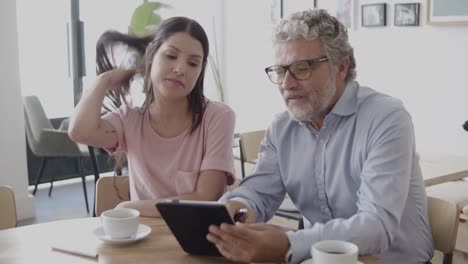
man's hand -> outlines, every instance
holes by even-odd
[[[287,235],[279,228],[272,225],[262,223],[250,224],[237,223],[236,225],[224,224],[220,226],[211,225],[207,237],[210,242],[214,243],[222,255],[228,259],[233,261],[249,263],[252,262],[282,262],[289,247],[289,243]]]
[[[234,217],[240,210],[244,208],[248,210],[247,211],[245,215],[239,219],[239,222],[246,223],[255,223],[256,221],[256,214],[253,209],[241,202],[232,200],[228,200],[225,204],[228,211],[231,217],[234,218]]]

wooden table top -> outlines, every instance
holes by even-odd
[[[182,263],[186,264],[211,263],[232,263],[222,257],[207,257],[187,255],[182,249],[163,220],[159,218],[141,218],[140,223],[150,226],[152,230],[150,235],[137,243],[119,246],[104,244],[93,235],[93,230],[100,226],[99,218],[82,218],[77,219],[58,221],[14,228],[0,231],[0,263],[14,264],[19,263],[42,263],[53,264],[57,263],[78,264],[93,263],[118,264],[137,263],[141,264],[150,263],[169,263],[173,264]],[[98,258],[84,257],[51,249],[53,245],[75,245],[75,248],[97,248]],[[377,264],[382,262],[372,257],[360,257],[360,261],[366,264]]]
[[[432,153],[422,153],[421,155],[420,164],[424,180],[426,187],[438,184],[449,181],[459,180],[465,177],[468,177],[468,157],[448,154]]]

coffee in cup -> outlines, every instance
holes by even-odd
[[[140,212],[134,209],[126,208],[116,208],[105,211],[101,215],[101,220],[104,232],[108,236],[113,239],[121,239],[130,238],[135,235],[138,229]]]
[[[354,244],[349,242],[337,240],[325,240],[316,243],[312,245],[311,250],[311,254],[313,259],[313,263],[322,264],[356,264],[358,257],[358,247]]]

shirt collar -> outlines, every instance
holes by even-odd
[[[342,94],[333,108],[331,112],[331,113],[342,116],[348,116],[354,114],[357,110],[357,93],[358,83],[355,81],[351,81],[347,82],[346,86]]]

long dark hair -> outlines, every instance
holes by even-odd
[[[117,68],[109,56],[114,45],[119,44],[135,50],[143,58],[135,66],[137,73],[142,74],[144,79],[143,90],[146,98],[142,106],[142,110],[147,110],[150,104],[155,100],[153,89],[153,85],[149,77],[154,56],[164,42],[173,34],[179,32],[185,32],[197,40],[202,44],[203,52],[202,69],[191,93],[187,95],[189,106],[192,116],[192,125],[189,133],[194,131],[201,123],[206,106],[206,102],[204,94],[204,78],[209,50],[209,45],[206,33],[200,24],[194,20],[186,17],[173,17],[163,21],[151,35],[142,37],[132,36],[114,31],[108,31],[102,34],[97,43],[96,50],[97,75],[102,73]],[[108,90],[106,96],[110,100],[111,106],[104,104],[104,108],[109,111],[118,108],[123,104],[128,104],[127,99],[129,95],[129,90],[131,79],[130,81],[118,89]]]
[[[124,34],[114,31],[108,31],[102,34],[98,40],[96,47],[96,60],[97,66],[96,71],[98,75],[118,67],[112,63],[114,62],[112,50],[115,45],[123,45],[136,51],[141,58],[134,65],[137,74],[141,74],[144,80],[143,91],[145,94],[145,101],[141,107],[143,112],[148,110],[149,105],[156,99],[154,98],[153,85],[150,76],[152,61],[154,56],[164,42],[172,35],[179,32],[186,32],[201,43],[203,51],[202,69],[192,91],[187,96],[189,107],[192,117],[192,124],[190,130],[190,135],[201,123],[206,106],[206,102],[204,94],[204,78],[209,50],[209,45],[206,33],[200,24],[194,20],[186,17],[174,17],[165,20],[158,26],[153,34],[141,37]],[[110,105],[105,103],[103,106],[105,110],[110,111],[118,108],[123,104],[128,104],[127,99],[129,95],[130,86],[131,79],[120,88],[107,91],[106,96],[110,100]],[[125,154],[120,154],[116,156],[116,171],[120,171],[126,159]]]

